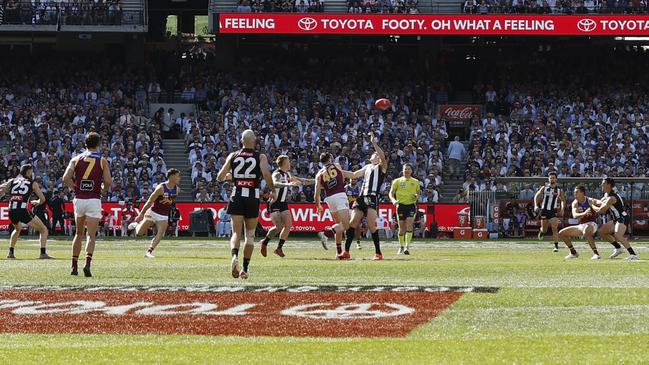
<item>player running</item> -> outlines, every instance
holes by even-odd
[[[563,216],[566,205],[566,201],[564,193],[558,185],[557,176],[556,172],[550,172],[548,175],[548,184],[540,188],[534,196],[534,208],[536,213],[540,212],[541,227],[538,236],[538,240],[543,240],[549,224],[551,225],[554,244],[553,252],[558,252],[558,227],[560,220],[556,215]],[[557,207],[559,209],[557,214]]]
[[[243,132],[241,140],[242,148],[229,154],[217,177],[218,182],[222,182],[231,177],[234,183],[231,199],[228,204],[227,213],[231,215],[232,224],[231,251],[232,258],[231,263],[231,273],[234,278],[247,279],[250,261],[254,248],[254,241],[255,229],[258,223],[260,192],[260,179],[263,177],[270,190],[270,200],[275,200],[275,186],[269,169],[267,157],[254,149],[256,144],[256,137],[253,131],[249,129]],[[243,268],[240,270],[238,261],[241,235],[245,228],[245,238]]]
[[[129,225],[129,230],[135,230],[136,236],[140,236],[145,235],[151,226],[155,224],[156,234],[152,239],[149,247],[144,256],[147,258],[156,258],[152,253],[160,242],[167,230],[169,221],[169,212],[174,201],[180,193],[179,183],[181,179],[180,170],[172,168],[167,171],[167,181],[158,185],[150,196],[134,222]]]
[[[261,242],[260,251],[263,257],[267,257],[267,247],[269,242],[279,233],[280,239],[277,247],[273,252],[280,257],[285,257],[283,250],[283,246],[289,235],[292,225],[292,218],[286,200],[289,194],[289,190],[290,186],[307,185],[314,184],[314,179],[304,179],[292,176],[289,171],[291,170],[291,163],[290,158],[286,155],[281,155],[275,160],[279,168],[271,175],[276,189],[276,201],[269,201],[267,210],[274,225],[267,233],[265,237]],[[326,244],[323,243],[323,247],[327,249]]]
[[[374,260],[381,260],[383,259],[380,247],[379,235],[376,227],[376,223],[378,207],[378,199],[388,166],[387,160],[384,152],[377,144],[378,140],[373,133],[369,133],[370,140],[375,150],[370,159],[370,163],[354,173],[355,176],[364,176],[361,190],[361,194],[353,207],[352,217],[349,228],[346,233],[347,237],[345,244],[345,250],[342,255],[344,260],[350,258],[349,251],[355,232],[359,228],[359,224],[364,215],[366,218],[366,226],[371,234],[375,248]]]
[[[595,199],[587,197],[585,193],[585,187],[579,184],[574,190],[575,198],[571,205],[571,209],[573,218],[578,219],[579,224],[567,227],[559,231],[559,237],[566,245],[570,251],[569,255],[564,258],[567,260],[576,258],[580,256],[572,244],[571,237],[584,237],[587,241],[593,252],[592,260],[598,260],[601,258],[598,252],[594,238],[598,226],[596,222],[597,216],[593,208],[596,203]]]
[[[406,163],[403,167],[403,176],[393,180],[389,194],[389,197],[392,203],[397,209],[399,231],[398,236],[400,247],[397,254],[409,255],[409,245],[412,240],[414,228],[414,219],[417,213],[417,202],[420,191],[420,182],[416,179],[412,177],[413,169],[411,163]]]
[[[360,189],[357,183],[356,179],[349,179],[349,183],[345,187],[345,191],[348,198],[350,210],[352,208],[354,203],[358,198],[360,194]],[[360,241],[361,231],[360,229],[356,229],[355,237],[352,239],[356,240],[357,245],[357,249],[362,249]]]
[[[326,237],[335,237],[337,254],[336,259],[344,259],[342,248],[342,241],[343,233],[349,229],[350,225],[349,203],[345,191],[345,178],[355,178],[354,173],[342,169],[340,165],[333,163],[333,158],[330,153],[326,152],[320,155],[320,161],[323,166],[316,175],[315,180],[315,188],[314,199],[319,215],[323,210],[321,202],[321,190],[324,190],[325,194],[324,200],[328,207],[331,213],[335,223],[332,227],[326,229],[318,234],[324,247],[326,243]]]
[[[21,223],[25,224],[39,232],[40,236],[40,259],[52,259],[46,252],[46,243],[48,236],[48,230],[43,221],[28,210],[29,199],[34,193],[39,199],[31,201],[32,206],[36,206],[44,204],[46,200],[45,196],[41,191],[38,183],[33,181],[33,169],[31,164],[25,164],[21,166],[19,176],[9,180],[0,186],[0,195],[9,193],[9,218],[14,229],[10,237],[10,245],[7,259],[15,259],[14,250],[22,229]]]
[[[613,245],[615,249],[609,258],[614,258],[622,254],[624,251],[620,246],[620,242],[629,253],[628,260],[638,260],[639,258],[624,235],[630,223],[630,217],[626,210],[626,207],[623,200],[615,190],[615,181],[611,178],[604,178],[601,184],[604,194],[603,198],[598,201],[593,206],[593,210],[601,215],[608,214],[609,219],[600,229],[600,236],[605,239]]]
[[[112,180],[108,163],[97,151],[100,141],[100,135],[94,132],[90,132],[86,136],[85,141],[86,151],[72,158],[64,174],[63,178],[64,184],[75,191],[75,197],[73,202],[76,226],[76,231],[73,241],[71,275],[78,275],[78,260],[81,249],[81,242],[84,234],[86,234],[86,256],[83,271],[86,277],[92,277],[90,268],[96,242],[97,228],[102,215],[101,196],[106,193],[112,184]]]

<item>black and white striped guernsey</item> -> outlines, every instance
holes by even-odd
[[[609,194],[609,197],[615,197],[616,201],[608,210],[609,213],[612,220],[618,220],[627,216],[626,208],[623,200],[618,193],[612,192],[614,193]]]
[[[231,172],[235,187],[232,192],[231,198],[251,198],[260,199],[260,180],[262,176],[260,165],[260,153],[251,149],[244,148],[234,153],[231,160]]]
[[[559,206],[560,197],[561,193],[561,188],[557,187],[553,187],[546,185],[543,191],[543,199],[541,207],[542,210],[552,211],[556,210]]]
[[[289,192],[289,187],[282,187],[280,188],[276,188],[276,194],[277,198],[276,202],[282,203],[286,202]],[[282,171],[283,170],[279,169],[278,170],[274,172],[274,174],[278,174],[280,178],[278,180],[280,183],[287,184],[290,182],[290,177],[291,177],[290,173]]]
[[[383,184],[385,176],[385,173],[383,172],[380,164],[371,164],[366,166],[364,173],[364,177],[362,186],[361,191],[362,196],[380,195],[380,190]]]
[[[9,210],[20,209],[26,209],[28,205],[29,200],[33,192],[33,184],[32,180],[26,178],[19,175],[18,177],[12,179],[9,185]]]

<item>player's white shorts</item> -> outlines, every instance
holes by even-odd
[[[76,218],[84,217],[97,218],[97,219],[101,218],[102,209],[101,206],[101,199],[76,199],[76,197],[73,201],[74,213]]]
[[[324,200],[328,207],[331,212],[336,212],[344,210],[349,210],[349,201],[346,193],[342,192],[325,198]]]
[[[166,221],[168,221],[168,216],[159,214],[151,210],[150,210],[145,214],[145,218],[152,220],[155,222]]]
[[[594,232],[596,232],[598,228],[598,226],[596,222],[589,222],[581,224],[575,226],[575,228],[579,229],[585,236],[587,230],[589,227],[593,227],[594,228]]]

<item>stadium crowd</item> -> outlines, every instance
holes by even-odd
[[[550,14],[591,14],[595,13],[610,14],[643,14],[647,12],[646,0],[607,0],[603,1],[599,0],[465,0],[462,6],[462,12],[470,14],[509,13]]]
[[[347,0],[348,8],[348,13],[394,13],[417,14],[419,13],[418,6],[418,0]]]
[[[218,90],[206,99],[203,111],[198,115],[180,115],[174,123],[185,137],[191,170],[191,176],[195,189],[192,193],[198,201],[228,201],[231,188],[229,182],[219,186],[215,178],[229,152],[236,149],[240,134],[247,127],[260,132],[259,150],[264,151],[272,160],[282,153],[292,157],[293,173],[298,176],[314,177],[319,168],[319,153],[330,149],[342,167],[348,170],[356,170],[365,164],[371,149],[367,132],[377,133],[388,155],[390,166],[383,189],[387,195],[389,181],[399,175],[402,164],[410,161],[422,180],[425,193],[421,202],[438,199],[444,156],[446,126],[430,116],[435,103],[428,103],[420,84],[391,89],[395,103],[391,110],[382,113],[373,108],[373,101],[380,95],[371,89],[359,88],[353,80],[331,80],[337,86],[313,85],[306,88],[277,79],[254,83],[247,83],[223,74],[205,74],[201,76],[215,81],[209,89]],[[292,187],[289,201],[313,201],[313,186]],[[382,200],[388,201],[386,194]]]
[[[60,22],[64,24],[87,25],[117,25],[121,23],[122,19],[122,2],[119,0],[67,0],[49,1],[34,0],[30,1],[20,0],[2,0],[1,9],[2,16],[0,20],[0,24],[16,24],[53,25]]]
[[[146,80],[141,73],[113,64],[107,59],[102,60],[90,58],[85,61],[74,57],[40,59],[36,57],[29,59],[17,58],[0,60],[0,68],[13,71],[3,73],[0,77],[0,157],[0,181],[16,176],[21,164],[30,162],[34,167],[34,174],[46,193],[64,192],[66,199],[72,198],[71,193],[62,185],[62,175],[71,157],[82,151],[85,133],[96,130],[103,138],[101,150],[110,163],[114,181],[113,186],[107,197],[109,201],[145,198],[151,193],[154,184],[165,180],[166,168],[160,126],[154,123],[145,115],[143,107],[146,100]],[[65,67],[74,61],[76,68]],[[61,71],[53,73],[53,69]]]
[[[61,176],[71,156],[81,151],[83,135],[93,129],[103,136],[102,152],[110,162],[114,183],[108,201],[145,200],[157,183],[164,181],[165,166],[163,138],[183,138],[186,145],[190,170],[182,171],[192,182],[195,201],[228,201],[232,186],[227,182],[219,184],[215,178],[228,153],[236,148],[242,130],[251,128],[259,133],[259,150],[265,152],[271,161],[281,154],[290,155],[293,175],[312,178],[319,168],[319,152],[330,150],[345,170],[356,170],[366,163],[371,152],[368,131],[378,135],[390,163],[383,190],[387,194],[389,181],[398,176],[404,163],[411,163],[423,186],[422,203],[441,200],[442,173],[448,163],[454,176],[465,174],[465,191],[505,191],[508,186],[495,184],[494,176],[544,176],[553,169],[561,176],[644,176],[647,172],[649,131],[646,120],[649,98],[643,87],[646,75],[628,79],[625,71],[606,77],[604,70],[616,65],[607,61],[596,65],[571,64],[558,54],[547,59],[535,54],[537,73],[531,74],[516,64],[526,64],[512,56],[500,67],[490,61],[472,67],[479,74],[483,66],[491,79],[476,83],[475,97],[485,105],[485,117],[471,120],[468,149],[450,135],[446,121],[436,119],[436,105],[447,102],[453,91],[443,75],[448,74],[443,63],[437,63],[436,74],[418,75],[409,58],[396,54],[390,62],[381,50],[359,57],[318,58],[317,50],[303,50],[296,53],[276,51],[274,60],[242,55],[237,70],[215,71],[210,57],[152,57],[143,70],[134,70],[108,60],[27,57],[0,60],[0,66],[7,71],[0,76],[0,181],[15,176],[21,163],[31,162],[44,191],[52,193],[61,190],[67,200],[72,196],[62,185]],[[161,90],[177,90],[185,102],[198,104],[198,112],[176,115],[172,109],[145,112],[146,102],[157,97]],[[288,201],[312,201],[313,186],[293,187]],[[567,75],[580,68],[589,74],[599,74],[598,82],[572,79]],[[393,107],[381,113],[372,106],[376,97],[390,97]],[[645,57],[626,57],[627,64],[640,65]],[[466,170],[456,165],[467,156]],[[455,201],[466,201],[466,197],[459,193]],[[392,70],[389,78],[376,77],[387,74],[386,69]],[[77,67],[65,68],[74,59]],[[642,192],[643,184],[633,185]],[[46,72],[57,68],[61,73]]]
[[[324,4],[325,0],[240,0],[237,7],[237,11],[241,13],[267,13],[271,12],[280,13],[278,12],[287,13],[291,12],[304,13],[315,13],[324,12]]]
[[[643,84],[645,76],[628,78],[627,72],[620,70],[616,77],[602,76],[596,80],[590,79],[560,84],[542,84],[543,77],[552,77],[541,72],[532,76],[517,75],[519,70],[511,69],[507,70],[520,80],[517,84],[508,83],[497,86],[490,84],[476,85],[475,93],[485,105],[485,118],[474,118],[471,123],[467,160],[465,188],[469,190],[505,190],[507,186],[496,186],[493,178],[499,176],[546,176],[552,170],[560,177],[617,177],[626,176],[645,177],[649,166],[649,97]],[[557,74],[554,78],[570,77],[566,71],[577,68],[590,75],[601,75],[604,69],[616,69],[616,62],[584,63],[569,65],[559,57],[545,58],[541,52],[539,62]],[[631,187],[620,184],[621,194],[632,193],[637,200],[644,189],[644,183],[636,183]],[[630,64],[642,63],[643,55],[623,52],[617,55]],[[521,198],[529,199],[533,192],[530,186],[520,190]],[[493,74],[498,75],[501,71],[491,68]]]

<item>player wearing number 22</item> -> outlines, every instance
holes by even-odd
[[[260,181],[263,176],[270,191],[270,200],[274,202],[276,198],[274,181],[271,176],[267,157],[254,149],[257,143],[257,139],[254,132],[249,129],[242,132],[241,143],[243,148],[230,154],[218,174],[217,179],[220,182],[230,178],[234,181],[234,188],[226,211],[232,216],[231,259],[231,273],[234,278],[247,279],[249,274],[248,270],[250,261],[254,248],[254,240],[255,232],[258,222],[260,191]],[[243,267],[240,271],[238,262],[241,234],[245,230],[245,239]]]
[[[72,158],[63,176],[64,183],[76,193],[73,202],[76,227],[76,231],[73,241],[71,275],[78,275],[78,259],[81,249],[81,242],[85,232],[87,236],[85,265],[83,269],[85,277],[92,277],[90,267],[94,251],[97,228],[102,213],[101,196],[106,193],[112,184],[112,180],[108,163],[97,150],[100,144],[100,135],[94,132],[86,134],[85,141],[86,151]]]
[[[9,252],[7,256],[8,259],[15,259],[14,249],[22,228],[21,223],[26,224],[30,227],[39,231],[41,248],[40,259],[50,259],[46,252],[46,243],[48,235],[48,230],[42,221],[28,210],[28,203],[33,192],[39,199],[31,202],[32,206],[37,206],[45,203],[45,197],[41,191],[39,185],[32,180],[33,176],[33,170],[30,164],[21,165],[20,174],[16,177],[9,180],[0,186],[0,196],[9,192],[9,217],[14,229],[11,235]]]

